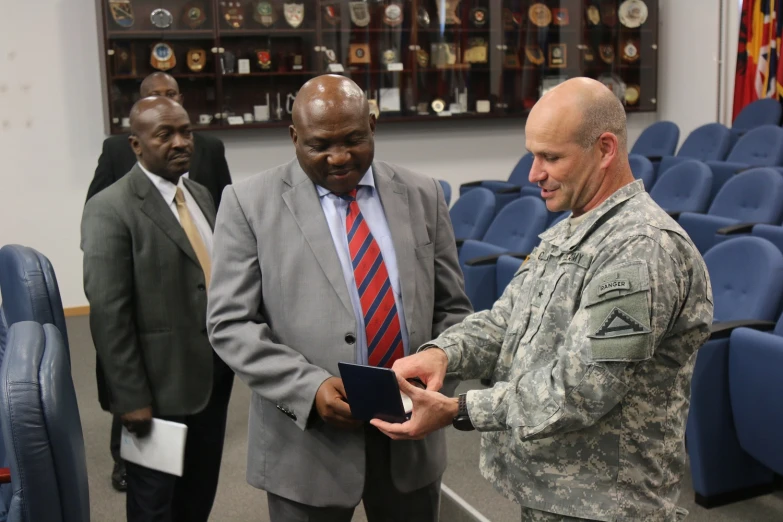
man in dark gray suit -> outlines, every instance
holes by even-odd
[[[353,420],[336,363],[343,361],[389,367],[393,362],[470,313],[446,202],[438,181],[374,159],[374,121],[361,88],[342,76],[320,76],[306,83],[296,97],[290,131],[297,159],[226,188],[216,223],[214,267],[208,309],[208,325],[214,349],[253,391],[249,431],[248,482],[267,492],[271,521],[350,521],[356,505],[363,500],[369,521],[433,522],[438,519],[440,480],[446,465],[445,437],[441,430],[421,441],[392,442],[370,425]]]
[[[181,478],[127,462],[127,516],[129,521],[159,522],[207,522],[217,487],[232,373],[211,349],[205,326],[215,208],[207,188],[186,178],[194,145],[187,112],[177,103],[165,97],[140,99],[131,112],[131,144],[139,161],[127,175],[89,200],[85,207],[82,222],[85,291],[91,307],[90,326],[99,361],[105,373],[111,410],[129,431],[142,438],[148,434],[153,416],[186,424],[188,428],[183,474]]]
[[[188,175],[190,179],[203,185],[210,191],[216,207],[219,207],[220,200],[224,187],[232,183],[222,141],[214,137],[202,134],[193,134],[193,148]],[[115,135],[104,140],[102,152],[87,194],[87,201],[126,175],[137,162],[136,155],[130,144],[128,135]],[[140,85],[140,94],[142,98],[153,96],[167,97],[182,105],[184,98],[175,79],[169,74],[158,71],[147,76]],[[112,474],[112,486],[119,491],[123,491],[127,488],[124,464],[119,454],[121,424],[116,415],[112,423],[110,439],[110,449],[114,462]],[[111,410],[101,365],[97,363],[96,370],[99,402],[105,411]]]

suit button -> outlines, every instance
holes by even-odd
[[[203,284],[199,284],[197,288],[201,291],[205,291],[206,290],[206,286]]]
[[[356,341],[356,337],[352,334],[349,333],[345,335],[345,338],[344,338],[347,344],[354,344]]]

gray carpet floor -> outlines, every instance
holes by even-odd
[[[97,400],[94,350],[86,316],[68,319],[68,331],[72,357],[73,378],[78,399],[85,441],[90,490],[92,522],[118,522],[124,520],[125,496],[113,490],[110,483],[112,462],[108,447],[110,416],[101,410]],[[211,519],[216,522],[242,521],[265,522],[269,521],[264,493],[248,485],[245,480],[246,461],[247,417],[250,394],[246,386],[237,380],[231,400],[219,489]],[[474,432],[460,432],[448,429],[449,463],[443,482],[492,522],[518,521],[520,516],[518,506],[500,495],[478,473],[478,434]],[[688,475],[679,504],[691,512],[687,522],[783,522],[783,493],[776,493],[708,511],[693,504],[693,493]],[[360,507],[353,519],[358,522],[367,521]],[[462,388],[468,388],[478,383],[463,383]]]

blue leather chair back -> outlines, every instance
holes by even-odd
[[[514,185],[521,187],[530,186],[535,187],[535,185],[530,183],[528,177],[533,164],[534,158],[532,153],[526,153],[519,161],[513,169],[508,179],[508,181]]]
[[[31,248],[19,245],[5,245],[0,250],[0,291],[3,303],[2,307],[8,327],[19,321],[35,321],[42,324],[54,324],[61,332],[67,350],[68,349],[67,332],[62,303],[56,277],[52,265],[44,255]]]
[[[693,130],[688,136],[681,146],[677,154],[678,157],[686,157],[696,159],[702,161],[722,161],[729,152],[732,143],[731,134],[728,128],[719,123],[710,123],[701,126]]]
[[[644,130],[634,144],[630,152],[632,154],[639,154],[644,156],[659,157],[674,155],[679,139],[679,128],[675,123],[668,121],[660,121],[651,125]]]
[[[512,252],[530,252],[540,242],[538,235],[545,230],[549,218],[547,210],[543,200],[531,196],[527,196],[518,199],[509,204],[501,210],[493,221],[483,238],[482,241],[505,249]]]
[[[0,423],[9,460],[13,493],[8,516],[9,522],[89,522],[90,516],[88,484],[83,436],[78,407],[70,370],[69,354],[62,335],[55,326],[26,321],[14,324],[9,329],[7,350],[0,371]]]
[[[647,157],[636,154],[629,154],[629,164],[633,175],[635,179],[641,179],[644,184],[645,190],[649,192],[652,188],[655,182],[655,173],[652,162]]]
[[[650,192],[651,198],[662,208],[667,211],[705,213],[708,207],[712,184],[712,173],[709,167],[700,161],[690,160],[674,166],[664,172],[660,173],[654,187]]]
[[[708,211],[709,215],[725,217],[735,219],[740,223],[779,223],[783,218],[783,176],[774,170],[767,168],[758,168],[749,170],[736,175],[727,181],[716,196]]]
[[[763,125],[779,125],[781,120],[781,104],[777,99],[765,98],[753,102],[745,106],[736,117],[732,124],[732,131],[742,133]]]
[[[442,188],[444,193],[444,197],[448,207],[449,204],[450,206],[452,191],[450,184],[447,181],[443,180],[438,180],[441,185]]]
[[[524,260],[515,257],[504,255],[498,258],[496,269],[496,300],[500,297],[507,286],[513,278],[519,268],[522,264]]]
[[[727,162],[743,164],[751,166],[771,166],[780,165],[783,161],[783,129],[773,125],[764,125],[752,129],[742,136],[733,148],[726,160]]]
[[[712,284],[714,308],[714,321],[728,321],[752,318],[762,320],[775,320],[779,304],[783,295],[783,253],[770,242],[750,235],[727,240],[712,247],[704,256]]]
[[[450,215],[456,239],[481,239],[486,232],[495,214],[495,196],[489,189],[478,187],[467,192],[456,201],[450,210]]]

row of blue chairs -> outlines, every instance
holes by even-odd
[[[17,245],[6,245],[0,249],[0,292],[2,296],[0,319],[0,464],[7,468],[7,473],[0,472],[0,522],[90,522],[88,481],[83,434],[75,391],[71,375],[71,363],[64,314],[57,281],[51,264],[47,258],[33,249]]]

